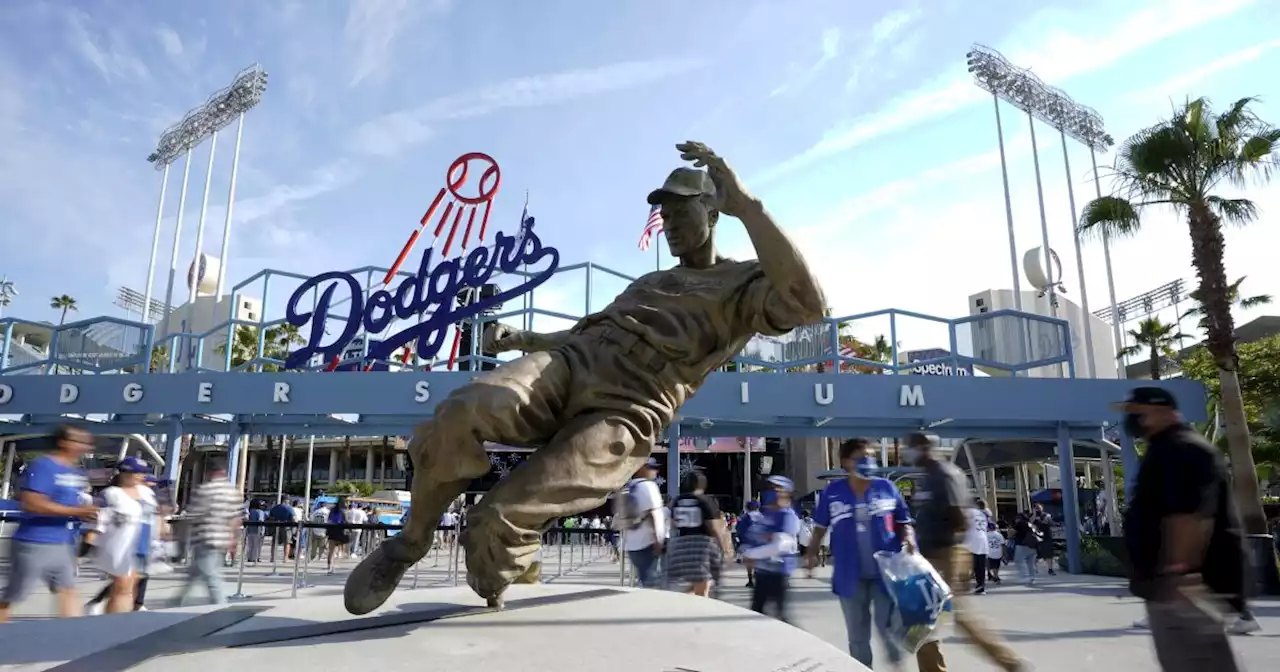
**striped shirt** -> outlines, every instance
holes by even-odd
[[[217,549],[226,549],[230,547],[232,539],[232,524],[241,518],[242,497],[233,485],[225,478],[205,482],[195,489],[187,513],[193,519],[192,538],[194,543]]]

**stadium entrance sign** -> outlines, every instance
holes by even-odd
[[[390,360],[400,348],[413,341],[418,357],[429,360],[437,357],[449,326],[473,317],[532,290],[547,281],[557,270],[560,258],[558,250],[543,245],[533,229],[533,218],[528,218],[522,226],[519,237],[497,232],[493,245],[474,248],[462,256],[433,261],[435,249],[429,247],[423,252],[417,273],[400,281],[396,287],[385,286],[365,297],[365,289],[354,275],[339,271],[323,273],[304,281],[289,299],[285,321],[299,328],[310,325],[306,344],[290,354],[286,361],[286,368],[302,368],[317,354],[326,360],[341,356],[360,333],[381,334],[396,321],[425,316],[422,320],[371,343],[367,357],[372,360]],[[521,268],[540,265],[549,258],[546,267],[532,276],[514,275],[524,280],[520,284],[490,296],[458,305],[458,294],[466,289],[478,290],[501,274],[512,274]],[[343,320],[342,332],[326,344],[326,327],[331,320]],[[345,316],[331,314],[335,306],[344,301],[348,302],[349,309]],[[312,291],[319,292],[312,308]]]

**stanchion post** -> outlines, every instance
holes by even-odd
[[[557,578],[562,577],[564,573],[563,554],[563,544],[557,544],[558,552],[558,559]],[[560,531],[558,529],[552,534],[559,535]]]
[[[297,534],[295,546],[295,559],[292,577],[292,586],[291,597],[296,599],[299,585],[302,557],[304,553],[303,542],[303,537],[304,531],[303,524],[300,520],[297,525]]]
[[[452,560],[451,558],[452,568],[453,586],[459,585],[459,566],[461,553],[458,542],[460,534],[453,534],[451,538]],[[459,531],[455,525],[454,532]]]
[[[284,548],[277,548],[279,540],[280,531],[284,528],[278,525],[272,529],[272,545],[271,549],[272,566],[270,576],[277,576],[277,565],[278,561],[277,556],[277,551],[284,553]]]
[[[249,527],[242,527],[237,577],[237,588],[236,593],[230,596],[231,599],[246,599],[247,596],[243,593],[244,577],[244,573],[247,550],[247,543],[249,532]]]
[[[418,588],[420,572],[421,558],[414,562],[414,566],[413,579],[411,585],[411,589],[416,589]],[[435,541],[433,537],[432,541],[433,545]]]
[[[626,531],[624,529],[619,531],[619,541],[618,543],[620,575],[620,586],[625,587],[627,574],[628,558],[626,551]]]

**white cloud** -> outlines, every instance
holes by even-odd
[[[1171,78],[1129,94],[1125,99],[1131,103],[1148,103],[1154,101],[1171,99],[1175,102],[1179,102],[1185,97],[1189,97],[1193,88],[1219,74],[1257,61],[1280,47],[1280,40],[1272,40],[1239,50],[1216,59],[1198,68],[1185,72],[1181,72]]]
[[[1194,29],[1208,22],[1223,18],[1254,4],[1256,0],[1223,0],[1209,4],[1198,0],[1162,0],[1113,22],[1100,22],[1092,18],[1076,32],[1058,28],[1036,32],[1032,44],[1006,49],[1011,62],[1031,69],[1046,82],[1057,83],[1074,76],[1099,70],[1145,47]],[[780,178],[824,159],[850,150],[873,139],[949,115],[964,107],[984,100],[987,96],[976,88],[964,72],[940,75],[930,83],[896,99],[884,108],[859,119],[850,126],[828,133],[818,143],[753,178],[753,183],[760,184]]]
[[[775,97],[794,90],[802,89],[810,83],[826,65],[836,58],[840,52],[841,38],[841,31],[839,27],[830,27],[822,30],[819,57],[813,64],[803,67],[793,63],[790,67],[793,73],[787,80],[769,92],[769,97]]]
[[[362,0],[351,3],[343,32],[343,36],[349,54],[351,70],[349,86],[354,87],[366,80],[379,78],[387,72],[394,55],[394,46],[403,29],[409,26],[417,12],[443,13],[451,7],[451,0],[434,0],[427,2],[420,0]]]
[[[883,56],[888,51],[898,63],[905,60],[911,55],[911,48],[907,46],[916,43],[903,33],[921,18],[920,9],[912,8],[891,12],[880,18],[872,27],[866,43],[860,48],[852,59],[852,71],[845,84],[846,93],[857,89],[868,73],[884,67]]]
[[[107,81],[122,80],[147,80],[150,76],[150,72],[146,65],[130,51],[123,36],[117,32],[112,32],[104,38],[93,34],[86,15],[78,11],[69,11],[64,15],[68,26],[70,42],[76,53],[97,70]]]
[[[180,62],[184,53],[184,48],[181,38],[176,31],[166,25],[161,25],[156,30],[156,36],[160,43],[162,48],[169,57],[176,62]]]
[[[390,113],[362,125],[353,136],[353,151],[376,156],[394,155],[432,138],[437,125],[445,122],[485,116],[504,109],[526,108],[560,104],[584,97],[628,89],[652,83],[700,67],[702,62],[673,59],[625,62],[591,69],[583,69],[512,79],[482,88],[442,97],[418,108]]]

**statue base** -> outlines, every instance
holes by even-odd
[[[716,600],[668,592],[591,586],[534,584],[511,586],[502,612],[489,609],[465,587],[397,591],[383,607],[367,617],[348,616],[339,597],[315,597],[292,600],[252,601],[220,607],[200,607],[76,619],[21,622],[3,626],[0,669],[27,672],[170,672],[239,672],[262,669],[304,669],[310,672],[348,672],[361,669],[414,672],[422,670],[508,672],[536,670],[563,672],[696,672],[714,670],[749,672],[869,672],[844,652],[799,629]]]

